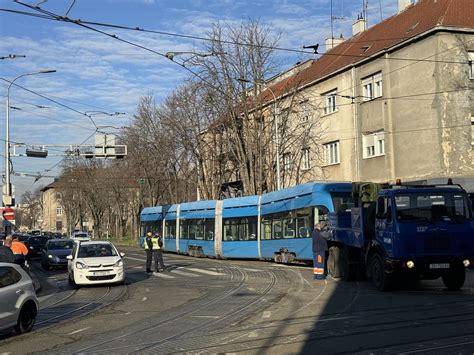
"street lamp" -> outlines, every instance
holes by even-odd
[[[6,114],[6,127],[5,150],[5,182],[3,194],[3,203],[5,207],[9,207],[13,205],[12,196],[12,192],[10,180],[10,132],[9,128],[10,102],[10,89],[16,80],[22,77],[31,75],[53,73],[57,70],[42,70],[38,71],[24,74],[18,76],[11,81],[7,89]]]
[[[280,166],[279,139],[279,116],[276,96],[274,92],[264,81],[257,80],[252,83],[262,85],[265,89],[269,90],[273,97],[273,107],[274,105],[273,111],[275,126],[275,136],[276,154],[277,186],[277,190],[280,190],[281,186]],[[238,81],[249,83],[253,82],[244,78],[237,78]]]

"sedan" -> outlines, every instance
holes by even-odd
[[[29,332],[34,326],[38,309],[38,303],[33,282],[29,275],[18,265],[10,263],[0,263],[0,329],[3,330],[13,327],[19,333]]]
[[[48,237],[44,236],[32,236],[28,238],[28,239],[25,243],[25,244],[29,250],[28,257],[33,257],[39,255],[41,255],[43,249],[48,241]]]
[[[68,261],[68,271],[69,281],[73,286],[109,283],[123,284],[125,276],[122,257],[126,254],[119,253],[112,243],[105,241],[76,241],[72,254],[67,257]]]
[[[44,269],[50,269],[54,267],[66,267],[68,262],[67,257],[69,254],[70,256],[74,246],[74,241],[67,239],[51,239],[46,243],[45,247],[42,251],[42,258],[41,263]]]

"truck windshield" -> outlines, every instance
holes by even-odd
[[[354,207],[354,201],[352,196],[350,192],[345,193],[341,192],[332,192],[331,195],[335,212],[339,212],[350,211],[351,208]]]
[[[467,195],[459,193],[409,193],[405,194],[396,194],[395,199],[397,221],[426,221],[430,222],[445,221],[461,222],[467,219],[472,219],[472,212],[470,208]]]

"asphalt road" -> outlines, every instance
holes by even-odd
[[[75,291],[68,285],[64,271],[36,271],[42,285],[40,296],[41,309],[34,332],[24,335],[4,334],[0,344],[0,353],[226,353],[271,354],[290,353],[326,354],[336,353],[385,354],[399,353],[448,354],[474,353],[474,273],[469,270],[465,288],[455,292],[446,291],[441,280],[405,285],[390,293],[379,293],[368,281],[348,283],[336,280],[316,281],[312,280],[312,268],[300,266],[285,266],[267,262],[201,259],[165,253],[165,262],[169,267],[169,272],[152,275],[144,273],[144,253],[136,248],[120,250],[126,252],[127,281],[125,286],[103,287],[86,287]]]

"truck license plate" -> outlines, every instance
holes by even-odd
[[[449,263],[437,263],[433,264],[430,264],[429,267],[431,269],[447,269],[451,266],[450,265]]]

